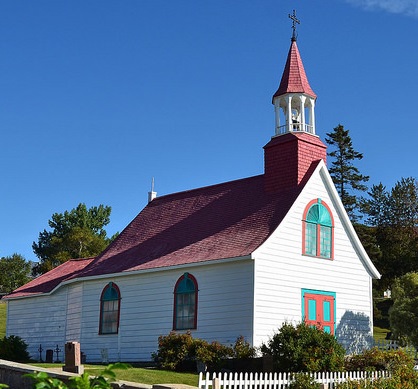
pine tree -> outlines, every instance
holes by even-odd
[[[395,279],[411,271],[418,272],[418,182],[413,176],[399,180],[391,190],[387,190],[382,184],[374,185],[368,193],[369,198],[363,200],[362,209],[367,216],[365,220],[374,233],[376,242],[381,254],[374,263],[382,274],[382,278],[379,282],[379,288],[383,290],[391,286]]]
[[[329,171],[345,208],[351,220],[355,222],[358,218],[356,212],[360,201],[353,191],[366,191],[367,187],[364,183],[369,180],[369,176],[361,175],[357,167],[353,165],[353,161],[363,159],[363,154],[354,150],[351,138],[349,134],[349,130],[345,130],[343,125],[339,124],[331,133],[327,133],[325,140],[330,146],[334,146],[336,149],[327,154],[334,159],[331,164]]]

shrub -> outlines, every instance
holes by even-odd
[[[349,381],[345,383],[337,385],[337,389],[396,389],[400,388],[405,389],[414,389],[418,388],[418,374],[414,369],[414,362],[413,358],[402,350],[380,350],[373,348],[374,349],[364,351],[362,354],[354,355],[346,360],[346,370],[387,370],[391,372],[391,378],[383,378],[373,381],[364,380],[360,381]]]
[[[315,381],[309,374],[299,373],[300,374],[295,374],[292,381],[289,386],[289,389],[318,389],[320,388],[320,384]]]
[[[337,341],[333,335],[324,332],[320,329],[301,323],[295,326],[286,322],[273,337],[268,341],[267,345],[262,346],[261,351],[272,356],[275,371],[300,372],[337,371],[343,370],[345,350]]]
[[[254,358],[256,355],[256,348],[252,347],[245,339],[241,334],[236,340],[234,345],[232,347],[233,354],[233,358],[240,359],[245,359]]]
[[[396,371],[403,367],[413,370],[414,362],[413,358],[402,350],[380,350],[375,347],[371,349],[363,351],[362,353],[353,355],[347,358],[345,362],[345,370],[350,371],[378,371],[383,370]]]
[[[30,357],[27,351],[27,345],[22,338],[17,336],[11,335],[0,340],[0,359],[3,359],[11,361],[20,362],[26,362],[30,360]]]
[[[209,367],[209,370],[215,371],[220,370],[222,366],[225,359],[232,356],[233,351],[231,347],[225,346],[218,342],[219,341],[214,341],[210,343],[200,340],[199,339],[200,344],[196,350],[195,358],[201,361]]]
[[[335,387],[337,389],[416,389],[418,386],[418,373],[414,371],[409,370],[408,372],[402,371],[398,371],[390,377],[386,378],[381,378],[374,380],[350,380],[346,382],[337,384]]]
[[[195,348],[193,339],[190,332],[183,334],[178,334],[172,331],[168,335],[158,337],[158,353],[153,354],[153,358],[161,368],[169,370],[176,370],[180,363],[188,359],[192,359]]]
[[[236,340],[234,345],[230,347],[224,345],[217,341],[209,342],[198,338],[194,339],[189,332],[181,334],[172,331],[168,336],[160,336],[158,340],[158,351],[152,355],[153,359],[161,368],[169,370],[178,370],[183,368],[188,365],[189,370],[191,367],[189,362],[199,361],[203,362],[211,370],[219,370],[223,367],[224,363],[227,358],[246,359],[254,357],[256,353],[256,349],[246,342],[243,336],[239,336]]]

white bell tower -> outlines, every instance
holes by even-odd
[[[296,33],[296,24],[301,23],[296,17],[294,9],[293,14],[288,16],[293,22],[292,28],[293,32],[291,40],[291,44],[279,88],[273,96],[272,102],[275,108],[275,136],[291,132],[304,132],[315,135],[315,107],[316,95],[310,87],[296,42],[297,38]]]

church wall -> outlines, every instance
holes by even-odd
[[[105,278],[73,283],[63,286],[51,295],[18,299],[9,301],[8,334],[22,337],[29,346],[28,350],[33,359],[39,360],[38,347],[42,344],[44,361],[46,349],[54,349],[58,346],[61,351],[59,357],[63,360],[65,343],[71,341],[79,341],[87,362],[125,361],[130,362],[151,360],[151,354],[157,351],[159,335],[168,335],[173,327],[174,286],[179,278],[187,271],[194,276],[198,283],[198,310],[197,329],[191,330],[192,336],[210,341],[216,340],[228,345],[233,344],[239,335],[243,335],[247,340],[252,341],[253,273],[253,260],[245,260],[225,263],[191,266],[173,270],[149,272],[133,275]],[[119,334],[99,335],[100,298],[103,288],[110,282],[116,283],[121,293]]]
[[[28,351],[32,359],[39,360],[39,346],[41,345],[43,350],[42,355],[44,361],[47,349],[54,349],[58,346],[61,351],[58,357],[62,360],[64,353],[64,342],[66,327],[66,312],[67,290],[64,288],[51,296],[42,296],[8,301],[7,330],[7,336],[13,335],[21,337],[28,345]],[[54,362],[57,354],[53,353]]]
[[[86,354],[87,362],[100,362],[107,357],[109,361],[150,361],[152,353],[157,351],[159,335],[168,335],[172,329],[173,321],[174,286],[179,278],[187,271],[197,279],[199,291],[198,298],[198,320],[197,329],[191,331],[192,336],[210,341],[217,340],[227,344],[232,344],[238,336],[242,335],[251,340],[252,328],[252,301],[253,279],[252,272],[253,262],[249,260],[244,262],[181,268],[176,270],[151,272],[115,278],[108,278],[86,282],[83,286],[83,300],[81,350]],[[109,281],[116,283],[121,293],[120,325],[118,334],[110,335],[99,335],[100,294]]]
[[[342,344],[361,348],[371,339],[372,321],[371,279],[359,258],[352,243],[348,237],[331,196],[317,171],[312,177],[280,226],[266,242],[255,252],[255,315],[254,344],[257,346],[267,341],[284,322],[299,323],[302,319],[302,288],[336,293],[336,335]],[[305,207],[312,199],[320,198],[328,204],[334,217],[335,224],[334,237],[334,260],[306,256],[302,255],[302,220]]]
[[[83,282],[74,284],[70,284],[68,287],[67,312],[66,333],[66,342],[74,341],[79,342],[81,335],[82,310],[83,292]]]

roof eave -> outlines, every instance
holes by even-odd
[[[371,277],[375,279],[381,279],[381,274],[374,265],[363,246],[351,222],[339,196],[331,177],[326,167],[325,163],[322,161],[318,164],[317,168],[327,187],[334,204],[337,204],[340,219],[344,226],[347,230],[352,240],[356,250],[364,266]]]
[[[237,257],[223,258],[216,260],[211,260],[199,262],[160,267],[157,268],[143,269],[128,271],[81,277],[65,280],[48,292],[33,293],[29,295],[21,296],[13,296],[7,297],[7,301],[47,296],[51,295],[64,286],[80,282],[112,278],[118,278],[136,275],[139,274],[143,274],[188,268],[189,266],[197,267],[209,265],[229,263],[234,262],[254,259],[253,253]]]

